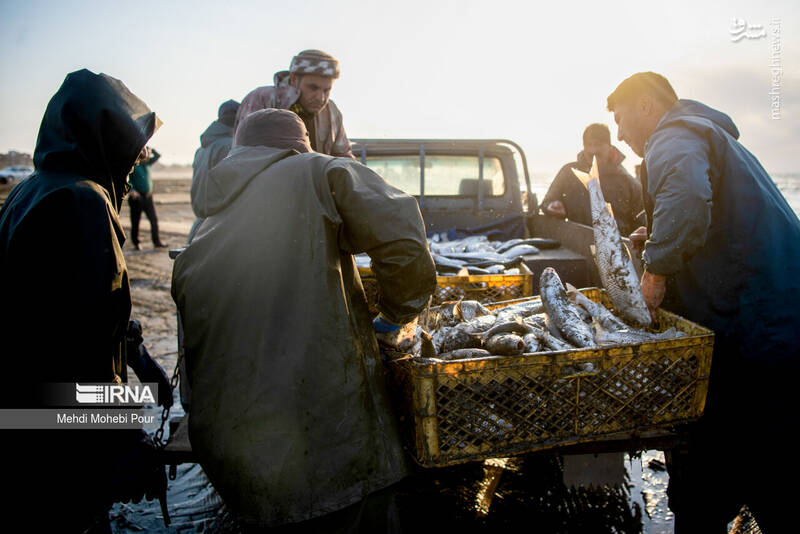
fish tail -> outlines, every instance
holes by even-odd
[[[599,179],[599,170],[596,157],[594,155],[591,168],[589,174],[574,168],[571,169],[575,175],[587,189],[590,182],[595,179]]]

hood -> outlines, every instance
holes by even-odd
[[[217,120],[211,123],[207,129],[200,135],[201,145],[203,148],[207,148],[216,141],[220,139],[229,138],[233,138],[233,128],[224,124]]]
[[[614,169],[621,166],[625,156],[617,147],[611,145],[612,151],[612,158],[607,168]],[[592,162],[583,149],[578,153],[576,161],[577,161],[579,170],[586,172],[590,170]]]
[[[732,120],[728,115],[699,102],[692,100],[682,99],[677,101],[669,111],[662,118],[657,127],[660,128],[669,122],[695,118],[703,118],[715,124],[736,139],[740,138],[738,129]]]
[[[128,175],[142,149],[161,123],[154,113],[119,80],[104,74],[98,74],[85,69],[69,74],[48,104],[43,117],[34,153],[34,163],[37,170],[80,175],[97,183],[108,191],[117,210],[119,211]]]
[[[272,148],[260,146],[235,146],[230,152],[227,157],[209,171],[208,178],[204,183],[204,191],[197,192],[205,198],[206,212],[200,215],[204,217],[209,217],[219,212],[232,203],[247,186],[253,178],[275,163],[285,158],[298,154],[296,150]]]
[[[282,85],[289,85],[290,73],[287,69],[283,71],[279,71],[273,74],[273,83],[276,88]]]

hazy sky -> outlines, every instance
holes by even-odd
[[[591,122],[606,122],[617,136],[613,118],[605,109],[605,98],[624,78],[637,71],[652,70],[668,76],[680,97],[698,99],[731,115],[742,133],[741,139],[771,172],[796,172],[795,153],[800,143],[800,2],[724,2],[672,1],[667,8],[644,2],[513,2],[498,0],[466,1],[247,1],[209,2],[197,1],[0,1],[0,78],[2,82],[0,152],[12,149],[32,153],[44,107],[67,73],[84,67],[120,78],[165,121],[150,143],[161,151],[164,163],[190,163],[202,132],[215,117],[219,104],[229,98],[240,100],[256,86],[271,84],[273,72],[286,69],[292,56],[304,48],[319,48],[339,58],[342,74],[331,93],[344,115],[349,137],[510,138],[523,146],[533,172],[554,172],[578,153],[583,128]],[[772,118],[772,92],[778,94],[779,119]],[[624,145],[629,169],[640,160]],[[773,89],[773,66],[779,76]]]

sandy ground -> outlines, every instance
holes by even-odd
[[[150,224],[143,213],[139,231],[142,251],[134,251],[129,237],[123,248],[129,272],[133,303],[133,316],[142,323],[145,343],[151,353],[171,376],[177,357],[177,327],[174,303],[170,294],[172,263],[166,249],[154,249],[150,240]],[[173,249],[184,245],[195,217],[189,203],[189,179],[156,179],[154,197],[161,239]],[[127,235],[130,236],[130,212],[126,201],[120,219]]]

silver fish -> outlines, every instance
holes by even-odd
[[[464,301],[459,301],[454,308],[454,315],[462,321],[470,321],[480,316],[490,315],[491,311],[489,310],[479,302],[474,300],[468,300]]]
[[[539,249],[534,246],[526,244],[521,244],[515,246],[501,254],[509,260],[517,258],[524,255],[539,254]]]
[[[525,343],[521,337],[513,334],[504,334],[506,333],[492,336],[486,340],[485,349],[492,354],[499,355],[515,355],[522,354],[525,349]]]
[[[576,347],[552,335],[548,331],[531,325],[531,334],[535,336],[539,341],[541,345],[541,349],[548,349],[553,351],[568,350],[574,350]]]
[[[641,330],[633,329],[627,329],[615,331],[606,331],[597,320],[593,324],[595,332],[595,339],[598,344],[606,345],[611,344],[632,344],[684,337],[686,334],[677,330],[673,327],[662,333],[652,333]]]
[[[567,290],[567,294],[574,303],[589,313],[592,319],[598,321],[601,326],[607,331],[616,331],[630,328],[601,304],[593,301],[578,291],[575,287],[568,283],[566,286]]]
[[[523,337],[523,341],[525,345],[525,353],[535,353],[541,350],[542,343],[535,334],[531,333],[527,334]]]
[[[478,317],[466,323],[470,327],[472,332],[475,333],[484,332],[491,328],[497,321],[497,317],[491,314]]]
[[[530,333],[532,328],[524,322],[521,318],[517,317],[514,321],[498,322],[488,330],[482,333],[474,334],[472,335],[486,342],[489,338],[498,334],[509,333],[519,333],[523,334]]]
[[[471,326],[467,323],[461,323],[453,327],[442,327],[433,334],[433,342],[439,354],[459,349],[470,348],[479,348],[481,344],[480,340],[476,336],[471,334]]]
[[[590,347],[595,345],[592,329],[583,322],[573,303],[568,298],[558,275],[553,268],[547,266],[542,273],[540,280],[540,292],[543,304],[549,320],[553,322],[566,340],[580,347]]]
[[[617,311],[626,319],[641,326],[648,326],[652,321],[643,297],[639,280],[627,248],[623,245],[616,222],[610,212],[602,193],[599,181],[599,174],[596,158],[594,158],[590,174],[572,168],[574,173],[589,190],[596,259],[601,281]]]
[[[469,359],[490,356],[490,352],[486,350],[477,348],[467,348],[463,349],[459,349],[437,355],[437,358],[446,361],[452,360]]]

